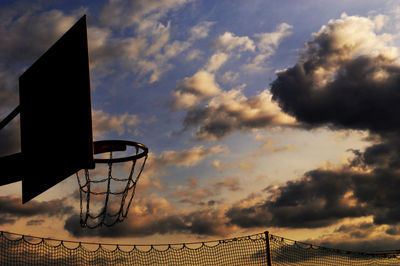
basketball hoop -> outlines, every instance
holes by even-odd
[[[107,173],[105,178],[100,176],[98,170],[94,170],[84,169],[84,178],[77,172],[76,174],[79,186],[80,196],[80,223],[82,227],[93,229],[104,225],[109,227],[121,222],[126,218],[133,198],[135,194],[135,189],[139,178],[144,168],[148,155],[148,148],[144,145],[133,141],[115,140],[107,140],[103,141],[98,141],[94,142],[94,154],[100,154],[109,153],[109,158],[94,158],[95,164],[103,164],[106,168]],[[114,177],[113,165],[118,164],[122,164],[124,168],[129,161],[129,176],[125,178],[118,178]],[[117,158],[113,158],[113,152],[119,152],[126,151],[127,146],[134,148],[135,154]]]

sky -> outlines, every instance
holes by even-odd
[[[397,1],[326,1],[296,0],[278,1],[122,0],[88,1],[44,1],[0,1],[0,118],[4,117],[18,105],[18,77],[83,15],[87,14],[92,100],[93,130],[95,140],[118,139],[137,141],[149,147],[149,157],[137,187],[127,220],[113,227],[92,230],[80,228],[78,185],[75,175],[70,177],[25,205],[21,205],[21,183],[14,183],[0,188],[0,230],[60,239],[97,241],[112,243],[168,243],[218,239],[268,231],[273,234],[297,240],[336,248],[358,250],[385,250],[398,249],[400,245],[400,197],[396,189],[400,184],[399,100],[400,68],[400,9]],[[0,132],[0,156],[21,151],[18,118]]]

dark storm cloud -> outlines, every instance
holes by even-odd
[[[314,169],[305,173],[301,179],[290,181],[273,191],[267,190],[270,195],[266,200],[261,200],[256,204],[240,205],[231,208],[226,214],[232,224],[247,228],[252,227],[271,226],[297,228],[310,228],[330,226],[345,218],[372,216],[374,225],[397,225],[400,221],[400,197],[397,189],[400,184],[400,143],[399,139],[400,117],[396,114],[400,113],[400,67],[397,62],[397,52],[395,48],[388,46],[387,36],[375,34],[377,27],[371,19],[343,15],[339,20],[331,21],[317,33],[313,34],[313,40],[308,42],[298,61],[293,67],[277,72],[277,78],[271,85],[273,100],[277,101],[283,110],[294,117],[306,127],[330,126],[334,128],[357,129],[366,130],[375,135],[375,143],[363,151],[353,150],[354,158],[341,167],[331,170]],[[366,230],[358,232],[360,238]],[[394,226],[390,232],[395,233]]]
[[[277,72],[277,79],[270,85],[274,100],[278,101],[283,110],[294,117],[299,121],[312,126],[331,125],[341,128],[369,130],[375,132],[389,132],[398,130],[400,126],[400,117],[396,114],[400,113],[400,67],[396,61],[397,57],[395,48],[388,46],[387,36],[375,34],[376,25],[367,18],[343,16],[340,20],[332,21],[318,32],[313,35],[313,40],[307,43],[299,61],[293,67]]]
[[[299,180],[287,182],[284,186],[278,187],[274,193],[278,197],[244,207],[233,207],[227,213],[231,223],[247,228],[265,226],[273,226],[295,228],[312,228],[332,225],[344,218],[352,218],[368,216],[372,215],[374,224],[379,225],[385,224],[394,225],[400,222],[400,197],[397,189],[400,185],[400,178],[398,169],[376,168],[366,173],[359,173],[350,169],[332,170],[314,170],[307,173]]]
[[[367,237],[372,233],[374,232],[374,227],[375,227],[373,223],[365,222],[364,223],[358,224],[346,224],[341,226],[335,230],[335,232],[340,233],[344,233],[348,236],[352,238],[363,238]]]
[[[45,222],[45,220],[41,219],[33,219],[35,220],[30,220],[25,224],[28,226],[39,226]]]
[[[357,165],[363,167],[376,167],[385,168],[396,169],[400,168],[400,141],[397,137],[397,134],[389,136],[391,138],[384,138],[381,143],[375,144],[371,146],[366,148],[364,152],[361,152],[357,150],[353,150],[355,157],[351,163],[353,165]]]
[[[174,215],[169,216],[165,217],[154,217],[154,219],[150,219],[144,223],[136,223],[133,214],[130,219],[121,223],[117,224],[112,227],[103,227],[95,229],[82,229],[80,225],[79,219],[80,219],[78,215],[74,215],[69,218],[66,221],[64,228],[69,232],[75,236],[91,236],[114,237],[143,236],[147,236],[159,233],[159,234],[188,232],[188,226],[184,222],[182,217]]]
[[[10,218],[7,216],[2,216],[4,217],[0,217],[0,225],[9,224],[13,224],[18,220],[14,218]]]
[[[23,205],[19,196],[4,196],[0,198],[0,213],[3,215],[9,215],[15,217],[28,217],[38,215],[58,216],[72,213],[73,207],[66,204],[66,199],[59,199],[41,202],[33,200]]]
[[[400,244],[400,240],[388,237],[383,236],[379,238],[371,240],[366,239],[362,240],[354,241],[344,241],[346,240],[338,241],[330,241],[328,240],[319,242],[319,245],[326,247],[339,249],[344,250],[371,252],[390,250],[393,250],[393,247],[398,247]]]
[[[188,213],[179,213],[168,215],[159,215],[157,212],[152,214],[148,213],[144,216],[136,216],[132,214],[129,219],[112,227],[103,227],[95,229],[81,229],[78,215],[73,215],[67,219],[64,228],[69,232],[75,236],[91,236],[114,237],[127,237],[132,236],[139,237],[148,236],[156,234],[180,234],[178,233],[205,235],[224,235],[231,229],[226,226],[227,221],[222,212],[215,210],[201,210]]]
[[[367,212],[366,208],[358,204],[352,206],[343,198],[347,192],[351,190],[353,175],[349,172],[333,172],[320,170],[316,170],[307,173],[302,179],[295,181],[290,181],[285,185],[278,188],[276,192],[279,196],[275,199],[243,208],[239,207],[233,207],[227,212],[227,216],[231,219],[231,223],[247,228],[251,227],[270,226],[301,228],[309,228],[322,227],[330,225],[345,217],[357,217],[364,216]]]
[[[298,63],[292,68],[277,74],[278,78],[273,82],[271,90],[275,98],[279,103],[284,111],[296,117],[300,121],[315,126],[330,124],[342,128],[370,130],[374,132],[382,132],[398,130],[400,123],[400,117],[396,114],[400,112],[400,107],[398,103],[400,99],[400,67],[382,57],[372,58],[365,56],[343,63],[334,80],[322,88],[318,89],[312,89],[315,81],[310,73],[316,69],[309,69],[317,66],[308,66],[311,62]],[[389,76],[384,80],[375,80],[370,76],[379,71],[383,71]]]

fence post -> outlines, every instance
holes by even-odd
[[[272,266],[271,253],[270,247],[269,236],[269,232],[267,231],[263,232],[265,233],[266,241],[266,248],[267,260],[267,264],[268,266]]]

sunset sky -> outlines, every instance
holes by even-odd
[[[333,1],[289,0],[285,1],[239,0],[204,1],[198,0],[108,0],[98,1],[66,0],[44,1],[0,1],[0,120],[18,105],[18,77],[83,15],[87,14],[94,140],[123,139],[140,142],[150,147],[149,157],[126,221],[114,227],[95,230],[81,230],[78,219],[79,211],[78,184],[74,175],[25,205],[21,205],[21,182],[0,187],[0,230],[46,237],[118,243],[164,243],[219,239],[268,231],[273,234],[329,247],[360,250],[400,249],[400,49],[400,6],[398,1],[339,0]],[[20,151],[19,120],[15,121],[0,132],[0,156]]]

